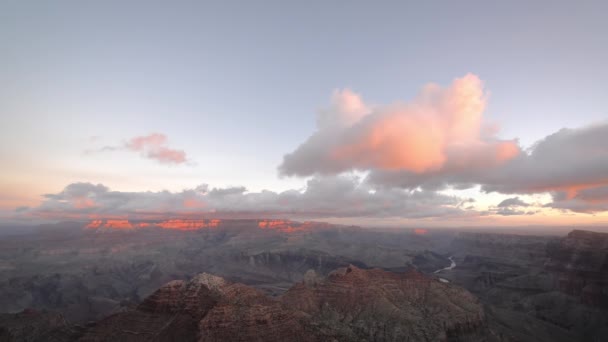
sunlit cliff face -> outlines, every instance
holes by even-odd
[[[424,235],[428,234],[428,230],[427,229],[417,228],[418,229],[414,229],[414,234],[419,235]]]
[[[186,230],[196,230],[206,228],[217,228],[222,221],[218,219],[206,220],[193,220],[171,219],[173,220],[168,220],[155,224],[158,226],[165,229]]]
[[[293,225],[293,222],[284,220],[263,220],[258,222],[258,226],[260,229],[271,230],[276,230],[284,232],[294,232],[302,229],[302,227],[297,227]]]
[[[89,228],[101,228],[126,229],[132,229],[136,227],[137,226],[132,224],[127,220],[106,220],[105,222],[102,220],[94,220],[84,227]]]
[[[119,220],[110,219],[106,220],[94,220],[85,226],[85,228],[92,229],[106,228],[109,229],[133,229],[151,227],[159,227],[165,229],[187,231],[191,231],[203,229],[211,229],[220,227],[224,222],[219,219],[202,219],[198,220],[186,219],[173,219],[154,222],[131,222],[128,220]],[[287,220],[257,220],[257,228],[269,231],[278,231],[287,233],[291,233],[299,231],[309,230],[314,226],[324,226],[323,223],[308,222],[300,223]]]
[[[273,230],[287,233],[291,233],[311,230],[311,229],[315,228],[319,228],[326,227],[328,224],[320,222],[305,222],[301,223],[287,220],[260,220],[258,223],[258,228],[266,230]]]
[[[154,226],[165,229],[182,230],[195,230],[207,228],[215,228],[219,226],[222,221],[218,219],[206,220],[196,220],[174,219],[157,222],[142,222],[132,223],[128,220],[113,220],[110,219],[106,220],[94,220],[85,226],[85,228],[94,229],[100,228],[121,229],[127,229],[144,228]]]

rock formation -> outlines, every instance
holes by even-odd
[[[579,298],[585,304],[608,309],[608,234],[588,231],[574,230],[558,242],[547,245],[547,252],[549,259],[546,266],[548,270],[557,273],[557,285],[559,290]]]
[[[477,332],[483,325],[484,313],[477,299],[465,290],[455,286],[443,283],[417,272],[393,273],[377,269],[366,270],[351,266],[334,271],[327,279],[319,279],[312,271],[307,274],[304,281],[297,284],[281,297],[271,298],[248,286],[208,274],[201,274],[188,281],[172,281],[158,290],[139,305],[136,310],[115,314],[99,322],[85,333],[79,341],[320,341],[403,341],[440,341]]]

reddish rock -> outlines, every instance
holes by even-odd
[[[292,341],[391,341],[408,340],[413,341],[446,340],[451,336],[465,335],[483,326],[483,310],[476,298],[466,291],[453,285],[442,283],[415,271],[392,273],[377,269],[366,270],[351,266],[334,271],[327,279],[321,279],[310,271],[302,283],[297,284],[280,298],[270,298],[257,290],[239,283],[233,283],[209,274],[201,274],[188,281],[172,281],[150,296],[133,311],[110,316],[88,330],[81,341]]]

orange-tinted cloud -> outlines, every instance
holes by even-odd
[[[500,140],[496,136],[498,130],[496,125],[484,122],[483,117],[487,99],[481,80],[475,75],[469,74],[453,81],[449,87],[443,88],[435,84],[429,84],[409,103],[384,106],[368,106],[359,95],[347,90],[335,93],[330,107],[320,112],[316,131],[292,153],[285,155],[279,170],[281,175],[308,176],[317,174],[330,175],[356,170],[369,172],[365,182],[375,187],[391,187],[434,191],[449,187],[464,189],[479,185],[483,191],[510,194],[550,193],[554,201],[547,206],[583,212],[595,212],[608,210],[608,201],[588,196],[608,185],[608,122],[576,129],[563,129],[540,140],[524,153],[516,140]],[[510,210],[509,214],[521,212]]]
[[[153,133],[145,136],[137,136],[118,146],[106,146],[96,149],[85,150],[85,154],[103,152],[110,152],[124,150],[139,152],[143,157],[157,161],[163,164],[183,164],[188,162],[188,158],[183,150],[174,149],[168,147],[168,139],[164,134],[158,133]]]
[[[428,230],[426,229],[421,228],[417,228],[413,230],[414,234],[419,235],[426,235],[428,234]]]
[[[130,150],[142,152],[147,158],[153,159],[165,164],[181,164],[187,162],[185,151],[168,148],[167,145],[168,140],[165,135],[158,133],[154,133],[146,136],[141,136],[133,138],[126,143],[125,147]]]
[[[521,151],[515,141],[501,141],[488,134],[484,127],[482,116],[486,106],[486,97],[481,80],[475,75],[470,74],[458,79],[446,88],[433,84],[425,86],[417,97],[409,103],[370,107],[365,104],[358,95],[348,90],[335,93],[330,108],[320,112],[316,132],[292,153],[285,156],[278,170],[285,175],[309,176],[316,173],[329,174],[352,170],[408,171],[419,174],[434,172],[447,168],[459,167],[467,169],[479,169],[495,167],[517,156]]]

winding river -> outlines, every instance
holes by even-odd
[[[448,257],[448,258],[451,262],[450,266],[436,270],[437,271],[434,271],[435,274],[439,273],[443,271],[451,270],[456,267],[456,263],[453,258],[452,256]],[[449,280],[443,278],[439,278],[440,281],[445,283],[449,283]]]

